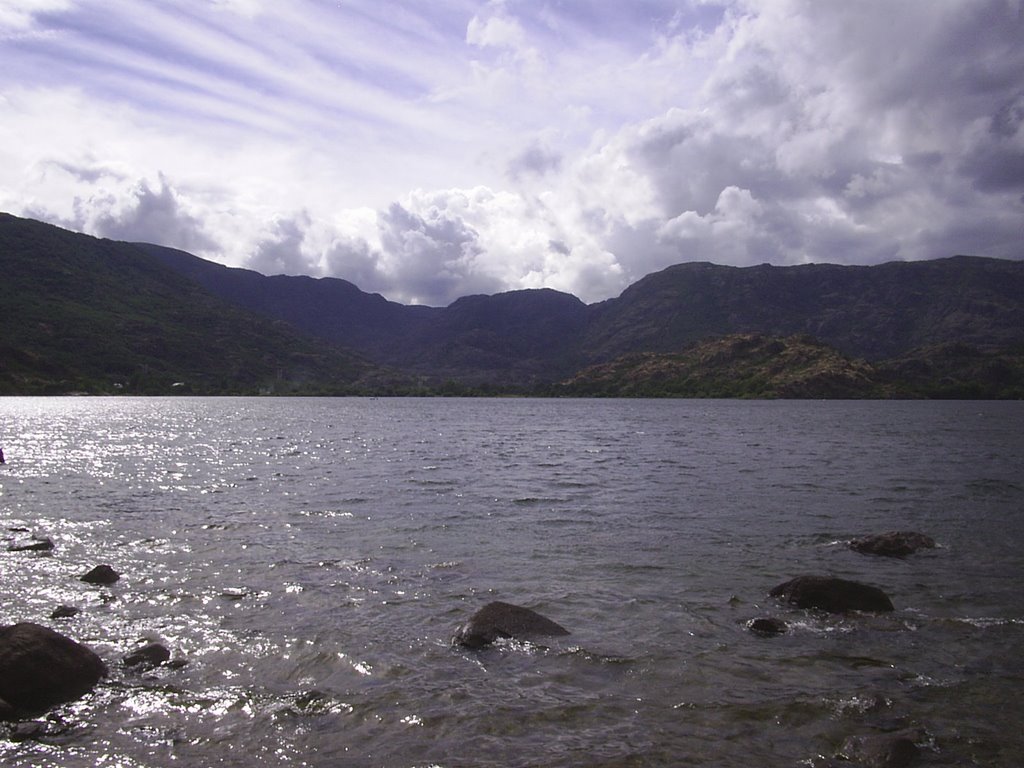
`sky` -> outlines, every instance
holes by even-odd
[[[826,263],[863,264],[972,255],[1024,259],[1024,0],[421,0],[0,0],[0,210],[102,237],[167,245],[225,264],[273,274],[341,277],[400,303],[444,306],[463,295],[545,287],[573,293],[588,303],[610,298],[646,274],[689,260],[731,265]]]

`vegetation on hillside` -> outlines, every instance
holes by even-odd
[[[808,336],[781,338],[757,334],[740,334],[702,341],[679,353],[643,353],[623,356],[612,362],[588,367],[554,390],[566,396],[630,397],[821,398],[977,398],[996,399],[1024,397],[1024,354],[983,352],[963,344],[912,353],[900,359],[876,365],[846,356]]]

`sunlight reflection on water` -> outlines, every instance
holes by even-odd
[[[0,401],[7,464],[0,472],[0,511],[7,536],[48,535],[56,545],[50,554],[0,552],[0,624],[26,619],[54,625],[98,650],[112,671],[94,695],[51,713],[63,732],[34,742],[0,742],[0,759],[13,766],[308,765],[707,765],[792,764],[833,753],[846,735],[908,722],[925,726],[947,763],[977,753],[991,765],[1024,746],[1012,722],[1024,631],[1022,493],[1014,457],[1022,455],[1021,404],[700,402],[11,398]],[[893,617],[831,617],[789,612],[790,632],[774,640],[755,639],[745,628],[752,616],[787,611],[766,598],[767,589],[799,572],[824,571],[886,585],[898,607]],[[450,647],[451,633],[473,610],[494,598],[530,605],[573,629],[568,643],[503,642],[480,654]],[[864,559],[844,546],[852,536],[895,527],[923,528],[941,542],[938,551],[903,560]],[[164,641],[180,664],[138,672],[124,668],[120,657],[146,640]],[[85,585],[77,577],[98,562],[111,563],[123,578],[107,588]],[[55,604],[76,605],[82,612],[57,624],[48,617]]]

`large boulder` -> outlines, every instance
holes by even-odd
[[[90,691],[107,672],[104,662],[93,651],[71,639],[52,630],[34,623],[21,623],[0,628],[0,697],[9,707],[6,717],[40,712],[54,705],[76,699]]]
[[[454,642],[469,648],[475,649],[484,647],[501,638],[530,639],[547,636],[564,636],[570,634],[568,630],[533,610],[495,600],[476,612],[469,621],[456,631]]]
[[[777,586],[769,592],[770,596],[783,598],[796,607],[807,609],[816,609],[834,613],[844,613],[848,611],[884,612],[893,611],[894,607],[889,597],[879,588],[857,582],[832,577],[812,576],[800,576]]]
[[[902,557],[913,553],[921,549],[933,548],[937,545],[933,539],[919,532],[907,531],[892,531],[884,533],[858,538],[851,541],[849,545],[851,549],[860,553],[896,557]]]

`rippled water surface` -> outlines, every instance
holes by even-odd
[[[0,469],[0,533],[8,544],[46,535],[57,545],[51,553],[0,552],[0,622],[33,621],[55,627],[97,650],[112,672],[92,695],[42,716],[42,736],[17,742],[0,727],[0,762],[12,766],[817,766],[840,753],[846,737],[914,729],[924,765],[1018,766],[1024,753],[1019,692],[1024,676],[1024,407],[1023,403],[530,400],[0,398],[0,441],[9,462]],[[790,609],[765,596],[770,587],[801,573],[827,573],[880,585],[897,606],[891,615],[831,617]],[[494,598],[532,607],[573,631],[542,646],[511,642],[478,653],[450,647],[451,632],[473,612]],[[924,531],[941,546],[902,560],[858,555],[844,546],[851,537],[899,528]],[[146,639],[164,642],[182,664],[134,672],[119,659]],[[779,616],[792,624],[785,636],[760,638],[744,627],[755,616]],[[113,587],[88,586],[77,577],[103,561],[123,574]],[[71,619],[49,619],[58,603],[82,609]]]

